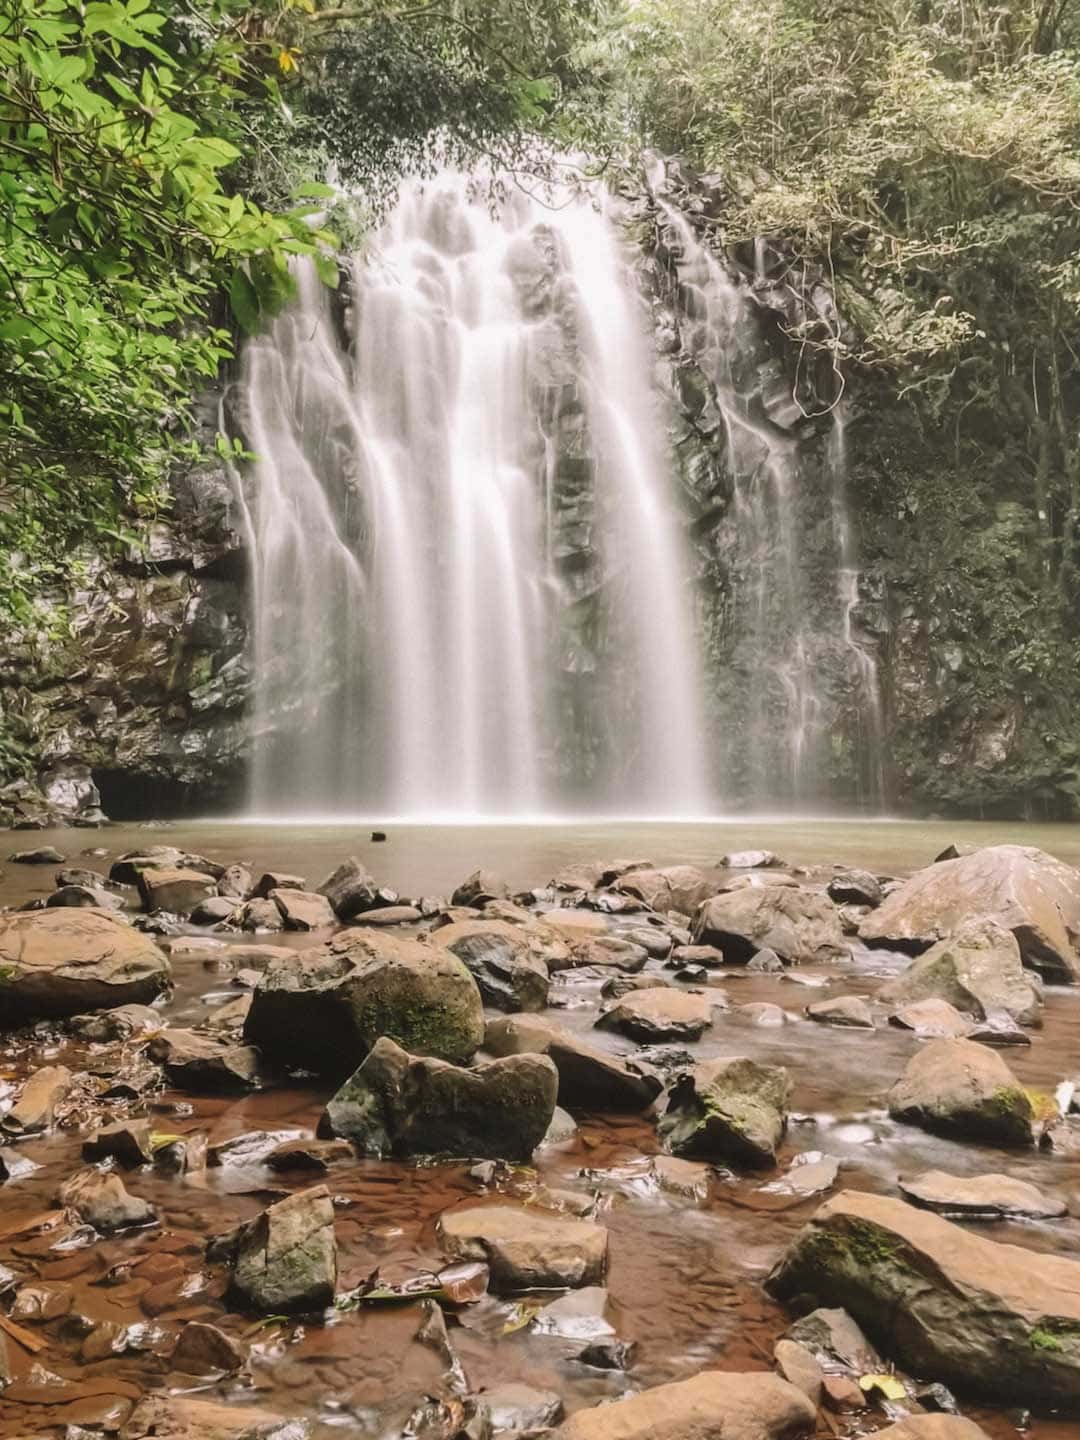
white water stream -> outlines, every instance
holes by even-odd
[[[315,272],[299,265],[299,299],[244,351],[245,433],[257,458],[253,480],[255,680],[253,806],[261,814],[515,815],[583,811],[690,817],[716,808],[705,763],[698,660],[682,528],[639,300],[604,202],[563,197],[554,207],[516,191],[494,216],[461,175],[407,187],[369,255],[352,259],[347,334]],[[570,788],[558,756],[574,750],[576,717],[560,685],[561,632],[571,601],[552,549],[552,492],[557,436],[552,418],[569,393],[583,412],[595,504],[592,541],[604,575],[604,685],[589,727],[602,738],[585,794]]]

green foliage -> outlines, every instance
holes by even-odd
[[[304,206],[275,216],[229,188],[224,177],[240,156],[233,121],[256,87],[269,105],[275,82],[262,77],[240,25],[254,13],[225,0],[186,5],[135,0],[97,0],[84,6],[63,0],[0,0],[0,557],[0,607],[26,622],[44,582],[63,571],[71,548],[88,537],[130,544],[132,519],[157,505],[168,456],[184,441],[184,419],[194,388],[216,374],[232,343],[224,324],[207,324],[207,305],[218,286],[227,285],[239,323],[252,330],[290,294],[289,255],[320,252],[332,237],[310,226]]]

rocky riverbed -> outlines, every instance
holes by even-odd
[[[1080,1410],[1080,1120],[1072,1112],[1080,1013],[1080,873],[1042,851],[1016,845],[957,846],[893,869],[764,848],[582,856],[579,843],[539,874],[455,869],[456,853],[440,855],[445,893],[428,893],[430,869],[408,887],[388,844],[316,869],[309,850],[253,864],[241,845],[124,845],[110,831],[14,836],[1,890],[0,1003],[0,1434],[87,1436],[470,1436],[555,1430],[561,1439],[852,1436],[903,1422],[896,1440],[975,1440],[969,1417],[994,1435],[1072,1433]]]

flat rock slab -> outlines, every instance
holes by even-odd
[[[453,1259],[484,1261],[490,1266],[492,1289],[506,1291],[553,1287],[575,1287],[600,1283],[607,1265],[608,1230],[594,1222],[518,1205],[497,1204],[468,1207],[444,1213],[437,1223],[438,1238],[446,1254]]]
[[[811,1003],[806,1009],[807,1017],[819,1023],[840,1027],[868,1029],[875,1029],[873,1014],[868,1003],[863,997],[847,995]]]
[[[133,1003],[147,1003],[168,986],[171,972],[165,955],[153,942],[110,913],[102,910],[61,907],[0,917],[0,1031],[39,1018],[57,1018]]]
[[[579,1411],[554,1432],[556,1440],[793,1440],[814,1430],[816,1409],[806,1395],[785,1380],[773,1374],[705,1371],[690,1379],[648,1389],[620,1401]]]
[[[938,1171],[930,1171],[898,1182],[904,1196],[916,1204],[943,1214],[975,1218],[983,1217],[998,1218],[1013,1216],[1044,1219],[1061,1217],[1067,1213],[1067,1205],[1060,1199],[1047,1195],[1032,1184],[1003,1174],[990,1174],[975,1176],[957,1176]]]
[[[277,906],[287,930],[310,931],[333,926],[336,922],[336,916],[328,900],[318,893],[292,888],[274,888],[267,897]]]
[[[963,1014],[947,1001],[939,998],[929,998],[903,1004],[889,1016],[890,1024],[900,1028],[912,1030],[920,1037],[957,1039],[969,1037],[974,1030],[976,1022],[968,1015]]]
[[[995,1242],[929,1212],[889,1197],[846,1191],[827,1201],[797,1237],[766,1283],[770,1294],[781,1300],[809,1294],[847,1310],[881,1348],[884,1355],[921,1376],[988,1398],[1076,1413],[1080,1410],[1080,1260]]]
[[[647,1043],[662,1040],[697,1040],[712,1023],[713,998],[724,1004],[723,996],[711,997],[707,994],[678,990],[668,987],[655,987],[630,992],[605,1011],[595,1023],[601,1028],[618,1030],[632,1038]]]
[[[139,891],[145,909],[149,911],[159,910],[186,916],[201,903],[217,895],[216,882],[204,873],[177,868],[155,868],[141,871],[138,878]]]

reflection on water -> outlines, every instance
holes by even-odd
[[[211,1320],[252,1348],[250,1376],[209,1387],[207,1397],[246,1401],[314,1420],[318,1436],[392,1436],[419,1397],[437,1385],[440,1364],[415,1337],[421,1314],[415,1304],[343,1313],[326,1325],[252,1324],[224,1309],[220,1276],[202,1260],[205,1239],[254,1214],[276,1193],[310,1184],[310,1176],[211,1170],[186,1181],[144,1170],[124,1177],[129,1189],[160,1207],[160,1228],[67,1251],[52,1249],[50,1236],[15,1236],[21,1222],[52,1207],[59,1182],[79,1163],[80,1137],[70,1133],[23,1146],[42,1166],[31,1178],[0,1187],[0,1262],[24,1277],[71,1286],[73,1315],[150,1328],[149,1348],[82,1360],[83,1324],[38,1326],[46,1347],[35,1357],[10,1342],[16,1382],[0,1395],[0,1435],[56,1434],[69,1424],[92,1424],[118,1397],[171,1383],[166,1353],[186,1320]],[[658,1148],[650,1118],[583,1116],[575,1140],[537,1155],[544,1183],[599,1194],[610,1236],[609,1317],[619,1337],[636,1343],[629,1373],[594,1370],[574,1358],[574,1343],[514,1326],[512,1306],[490,1300],[450,1318],[450,1337],[475,1388],[513,1380],[560,1392],[570,1410],[708,1368],[765,1369],[787,1318],[761,1291],[761,1278],[818,1202],[782,1203],[758,1190],[770,1175],[722,1177],[703,1206],[659,1192],[645,1180],[645,1159]],[[1065,826],[834,822],[390,828],[387,844],[372,845],[366,829],[208,823],[12,837],[18,844],[54,843],[71,858],[101,844],[112,852],[163,842],[321,878],[345,853],[358,852],[381,879],[408,894],[445,892],[481,864],[501,871],[514,887],[541,883],[570,859],[631,854],[665,862],[713,863],[727,850],[766,846],[796,863],[859,862],[880,873],[907,872],[950,842],[1018,841],[1080,863],[1080,831]],[[888,1120],[883,1097],[919,1043],[908,1033],[883,1027],[874,1033],[828,1029],[805,1019],[804,1005],[825,995],[870,994],[903,962],[887,953],[856,950],[850,963],[818,968],[825,986],[811,990],[784,977],[724,971],[716,979],[733,1006],[694,1049],[698,1055],[745,1054],[787,1066],[795,1082],[793,1120],[780,1162],[814,1149],[839,1158],[841,1185],[896,1194],[897,1177],[933,1167],[971,1175],[992,1170],[1014,1174],[1071,1200],[1080,1182],[1080,1164],[1071,1159],[940,1140]],[[391,1283],[440,1263],[434,1227],[439,1211],[479,1192],[463,1163],[424,1166],[358,1160],[331,1171],[344,1291],[377,1269]],[[157,1101],[153,1128],[221,1140],[248,1130],[313,1127],[327,1096],[325,1088],[290,1088],[224,1100],[167,1092]],[[1023,1084],[1049,1089],[1075,1070],[1080,1041],[1080,991],[1048,990],[1045,1025],[1030,1048],[1003,1052]],[[180,962],[168,1018],[189,1025],[234,996],[227,967]],[[616,1052],[634,1049],[617,1035],[593,1030],[599,985],[569,971],[552,986],[557,1020]],[[48,1062],[84,1069],[103,1058],[57,1038],[32,1049],[13,1041],[0,1051],[0,1085]],[[1080,1220],[994,1225],[993,1238],[1080,1257]],[[1,901],[9,903],[52,888],[51,867],[3,866]],[[764,1029],[739,1020],[738,1005],[770,1001],[789,1013],[785,1026]],[[1062,1440],[1079,1432],[1073,1424],[1038,1421],[1035,1440]],[[1006,1414],[972,1412],[1002,1440],[1016,1432]],[[69,1384],[48,1389],[42,1371]],[[132,1265],[149,1256],[152,1274]]]

